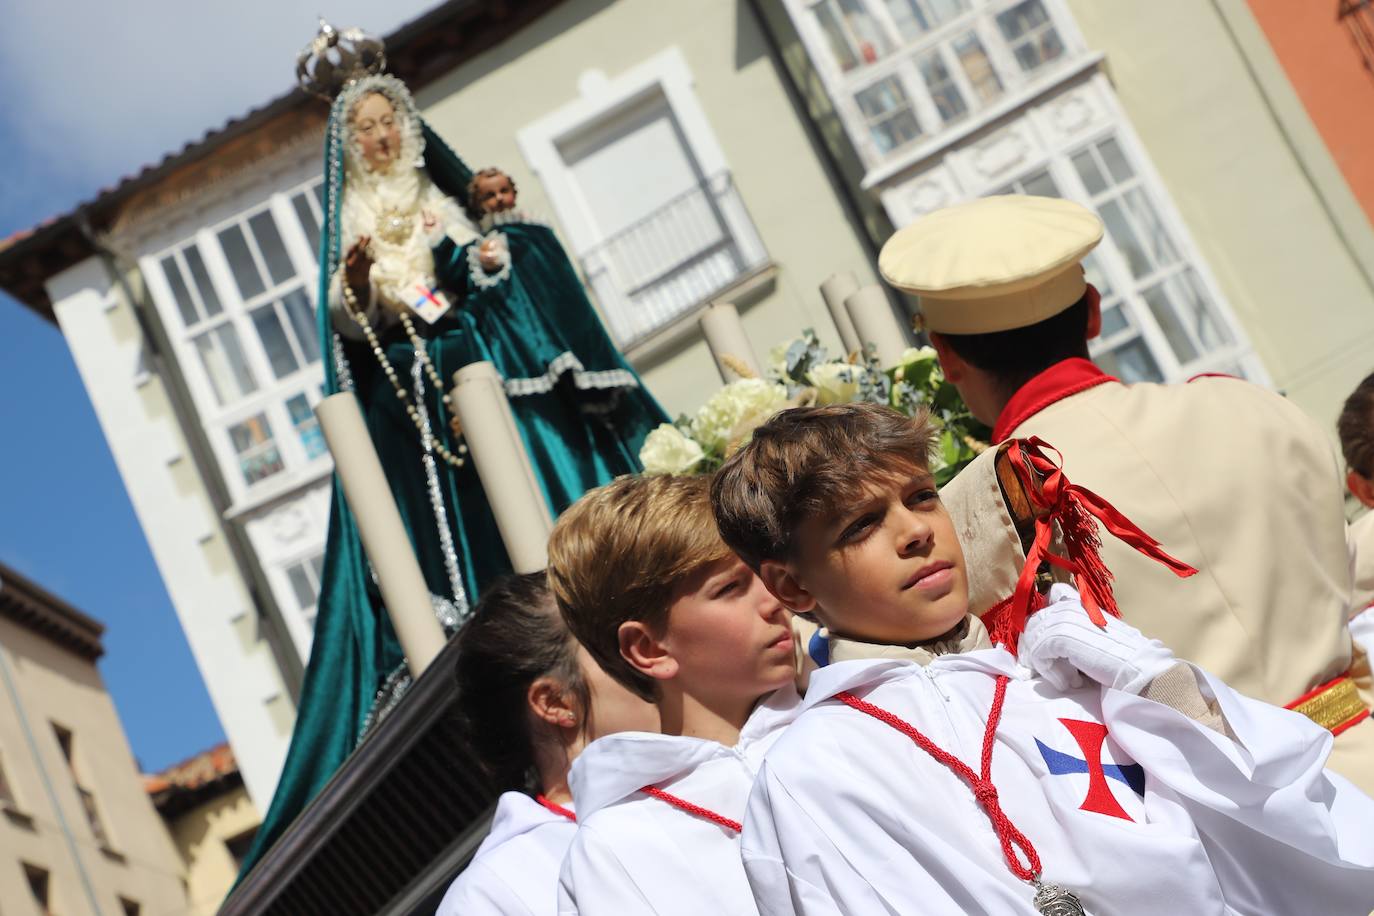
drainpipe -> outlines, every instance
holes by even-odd
[[[38,770],[64,839],[81,880],[82,885],[94,916],[100,916],[101,912],[96,892],[78,849],[74,835],[68,823],[62,806],[41,755],[40,749],[13,676],[8,657],[4,651],[0,651],[0,680],[3,680],[17,713],[18,720]],[[4,580],[0,578],[0,591],[5,588]]]

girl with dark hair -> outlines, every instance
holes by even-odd
[[[452,883],[435,916],[552,916],[556,911],[559,868],[577,827],[567,777],[572,763],[585,746],[598,737],[620,731],[659,731],[658,710],[606,675],[565,627],[542,573],[501,577],[486,590],[473,616],[460,634],[456,678],[465,730],[492,783],[502,790],[491,829],[468,868]]]

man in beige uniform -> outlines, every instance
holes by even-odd
[[[922,314],[946,375],[959,389],[974,415],[994,426],[994,441],[1037,436],[1061,452],[1066,479],[1101,496],[1199,574],[1184,579],[1105,533],[1101,557],[1113,576],[1122,617],[1250,696],[1299,709],[1337,734],[1330,766],[1374,794],[1374,721],[1369,721],[1370,685],[1367,658],[1353,651],[1347,624],[1352,587],[1339,463],[1323,430],[1285,398],[1238,379],[1208,376],[1180,385],[1121,384],[1089,362],[1087,343],[1101,328],[1097,291],[1087,284],[1080,262],[1102,237],[1102,224],[1094,213],[1066,200],[1013,196],[977,200],[933,213],[893,235],[880,254],[880,271],[891,285],[920,297]],[[1001,506],[990,451],[944,489],[971,565],[985,561],[972,609],[981,613],[1009,597],[1019,568],[1005,562],[1009,523],[986,507]]]

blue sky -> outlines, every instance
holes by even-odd
[[[333,0],[325,4],[295,0],[242,0],[234,4],[190,4],[177,0],[135,0],[122,4],[75,0],[59,5],[4,3],[5,27],[0,30],[0,82],[7,87],[0,108],[0,238],[71,208],[190,140],[292,87],[295,52],[313,36],[320,10],[339,26],[356,24],[381,35],[433,5],[423,0],[370,4],[357,0]],[[163,768],[223,740],[221,730],[80,378],[60,331],[0,291],[0,528],[0,559],[106,624],[106,655],[99,664],[138,760],[147,772]]]

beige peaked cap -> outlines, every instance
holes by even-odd
[[[1040,322],[1068,308],[1083,296],[1087,285],[1080,262],[1103,238],[1103,224],[1095,213],[1076,203],[1061,199],[1010,194],[977,199],[932,212],[894,234],[883,247],[878,261],[882,277],[895,288],[918,296],[926,329],[947,334],[975,334],[1011,330]]]

